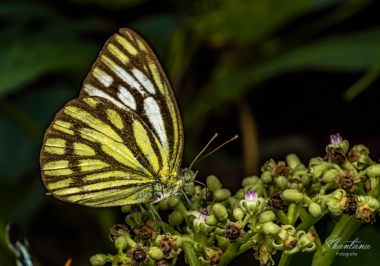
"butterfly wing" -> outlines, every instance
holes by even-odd
[[[167,159],[161,144],[155,135],[139,116],[125,106],[100,97],[86,97],[73,100],[66,105],[57,115],[51,126],[48,128],[41,153],[41,159],[42,177],[45,185],[53,196],[61,200],[94,207],[116,206],[146,202],[153,199],[153,188],[159,174],[163,172],[167,173],[168,169]]]
[[[152,50],[142,38],[130,29],[120,29],[120,34],[114,34],[106,43],[92,69],[85,81],[81,92],[80,97],[97,96],[105,98],[129,108],[138,115],[143,122],[147,125],[156,136],[160,143],[164,151],[170,172],[178,173],[181,164],[183,148],[183,129],[180,114],[172,91],[170,85],[160,64]]]

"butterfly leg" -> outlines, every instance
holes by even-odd
[[[190,207],[194,209],[199,212],[201,211],[199,210],[195,207],[192,205],[185,192],[182,190],[182,194],[183,194],[186,201],[186,202],[189,206]],[[202,208],[196,200],[194,199],[200,207],[202,210]]]
[[[165,234],[166,236],[166,232],[165,227],[161,218],[155,209],[151,204],[149,204],[150,210],[152,214],[153,218],[155,222],[156,232],[158,232],[157,220],[156,220],[155,216],[156,214],[161,223]]]

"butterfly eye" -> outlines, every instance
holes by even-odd
[[[187,183],[192,181],[195,177],[195,176],[194,172],[190,170],[186,170],[185,172],[184,170],[183,176],[183,180]]]

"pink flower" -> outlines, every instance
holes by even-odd
[[[245,201],[256,201],[258,198],[256,193],[255,190],[251,191],[248,190],[246,193],[245,197]]]
[[[339,134],[338,132],[336,135],[330,135],[330,143],[333,144],[340,144],[338,143],[342,142],[342,138]]]

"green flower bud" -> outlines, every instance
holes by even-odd
[[[221,183],[217,177],[213,175],[211,175],[206,178],[206,182],[208,189],[213,190],[211,191],[215,191],[222,188],[222,184]]]
[[[301,183],[306,187],[308,187],[311,183],[312,179],[311,181],[311,175],[307,174],[303,174],[305,175],[302,175],[301,179]]]
[[[165,199],[164,199],[159,202],[159,206],[160,210],[169,210],[170,208],[168,204],[168,198],[167,198]]]
[[[115,248],[119,250],[121,248],[122,250],[126,249],[127,245],[127,241],[125,237],[126,236],[119,236],[115,241]]]
[[[182,246],[183,240],[181,236],[177,235],[176,235],[172,237],[177,239],[175,246],[175,248],[180,248]]]
[[[271,171],[273,168],[277,167],[277,166],[276,162],[272,159],[271,159],[265,163],[261,168],[262,173],[263,172],[267,171]]]
[[[198,217],[193,216],[189,216],[188,219],[189,224],[193,224],[194,220]]]
[[[168,219],[169,223],[173,225],[179,225],[183,222],[184,218],[184,216],[182,212],[178,210],[174,210],[169,216]]]
[[[231,192],[227,189],[219,189],[214,191],[214,201],[217,202],[221,202],[226,200],[231,196]]]
[[[253,185],[260,181],[260,178],[256,176],[250,176],[252,177],[247,177],[243,179],[242,184],[243,187],[245,187],[249,185]]]
[[[218,203],[216,203],[212,208],[214,215],[217,219],[218,221],[222,222],[228,219],[228,213],[226,208],[222,205]]]
[[[171,208],[173,208],[177,206],[181,201],[181,196],[179,195],[175,196],[173,196],[168,199],[168,206]]]
[[[286,161],[287,165],[291,167],[293,169],[295,169],[296,166],[301,163],[301,162],[297,155],[293,154],[290,154],[286,156]]]
[[[137,224],[134,219],[132,214],[130,214],[126,216],[125,220],[127,224],[128,225],[132,228],[134,228],[138,225]]]
[[[162,260],[164,257],[164,255],[161,249],[157,247],[154,246],[150,248],[150,250],[147,255],[152,259],[155,260]]]
[[[369,166],[366,170],[366,173],[368,177],[380,177],[380,164],[376,164],[376,165]]]
[[[304,196],[300,191],[293,189],[288,189],[282,192],[282,198],[286,201],[294,203],[297,203],[302,201]]]
[[[218,227],[216,227],[215,230],[216,235],[223,236],[224,236],[224,233],[225,229],[222,229]]]
[[[242,189],[238,190],[238,191],[234,196],[235,199],[240,200],[245,198],[245,192],[243,187]]]
[[[211,202],[214,201],[214,192],[210,190],[207,189],[207,202]],[[202,189],[201,193],[201,197],[203,201],[206,201],[206,189],[204,189],[206,188]]]
[[[338,170],[334,169],[329,169],[331,170],[326,171],[323,176],[323,181],[326,183],[335,182],[335,178],[337,173],[338,173]]]
[[[320,182],[314,182],[313,184],[312,182],[311,189],[311,190],[318,193],[320,190],[322,186]]]
[[[205,224],[209,225],[210,226],[216,226],[218,222],[218,221],[214,215],[208,215],[210,216],[206,216],[205,219]]]
[[[320,216],[322,211],[321,212],[321,208],[320,205],[314,202],[311,202],[309,205],[309,209],[308,207],[309,212],[312,216],[316,217]]]
[[[332,167],[332,164],[330,162],[326,162],[320,157],[316,157],[318,158],[312,158],[309,163],[310,173],[312,177],[317,179],[320,181],[321,181],[323,174]]]
[[[281,228],[277,225],[272,222],[267,222],[261,226],[261,230],[262,230],[264,234],[268,235],[275,236],[280,232]]]
[[[187,182],[187,183],[185,182],[183,186],[185,193],[189,195],[190,193],[194,195],[195,193],[195,191],[194,182]]]
[[[125,205],[121,207],[121,211],[124,213],[129,213],[131,209],[131,206],[133,205]]]
[[[216,235],[215,239],[216,237],[218,244],[218,246],[219,248],[224,251],[227,249],[230,244],[229,240],[223,236]]]
[[[299,164],[294,168],[294,172],[305,171],[307,170],[305,165],[301,163]]]
[[[235,219],[241,221],[242,223],[242,219],[243,219],[245,215],[243,210],[240,208],[235,208],[233,211],[233,215]]]
[[[274,221],[276,219],[276,215],[271,211],[266,211],[262,213],[261,213],[259,217],[258,224],[262,224]]]
[[[161,243],[160,241],[162,237],[164,237],[164,235],[159,235],[155,238],[154,242],[156,246],[160,246],[161,244]]]
[[[287,188],[288,184],[288,180],[283,176],[278,176],[276,180],[276,184],[279,189],[283,190]]]
[[[262,173],[261,178],[262,182],[266,184],[271,183],[273,181],[273,177],[271,175],[269,171],[265,171],[267,172]]]
[[[99,254],[92,256],[90,259],[90,261],[91,265],[96,266],[100,266],[104,265],[107,261],[107,256],[103,254]]]

